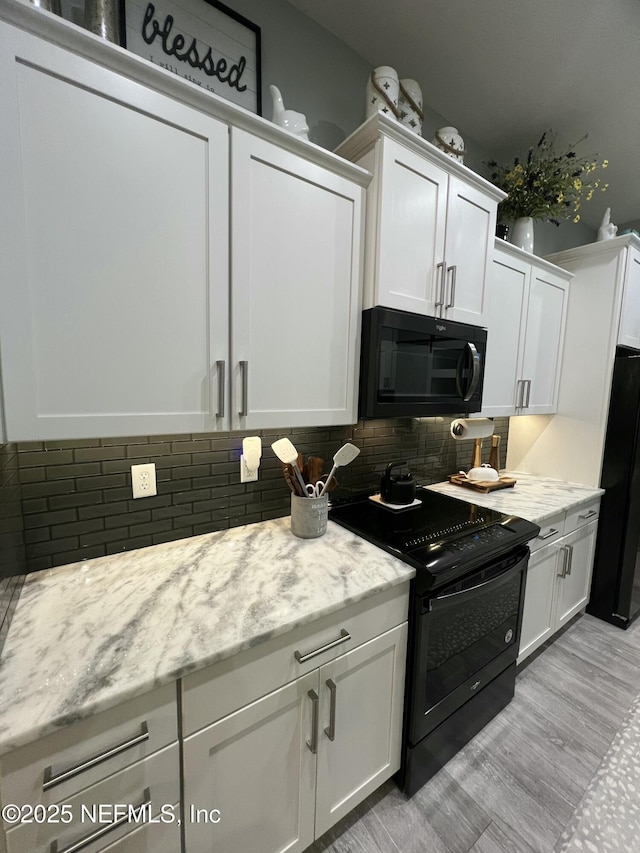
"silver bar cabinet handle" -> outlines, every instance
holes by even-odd
[[[558,575],[560,578],[564,578],[567,576],[568,572],[569,546],[559,546],[563,553],[562,568]]]
[[[573,548],[572,544],[567,546],[568,552],[568,564],[566,573],[567,577],[571,575],[572,567],[573,552]]]
[[[558,530],[554,528],[550,528],[548,533],[541,535],[536,536],[535,538],[542,540],[546,540],[554,535],[559,532]]]
[[[445,305],[445,309],[449,308],[454,307],[455,301],[456,280],[457,276],[457,265],[453,265],[447,268],[447,273],[452,272],[451,286],[450,297],[450,302]]]
[[[516,408],[523,408],[524,398],[524,380],[517,380],[516,395]]]
[[[330,692],[330,715],[329,726],[324,729],[324,731],[329,740],[334,741],[335,739],[336,725],[336,705],[337,687],[335,683],[332,679],[327,679],[326,684]]]
[[[147,721],[141,723],[141,732],[137,735],[125,741],[66,770],[54,775],[51,765],[45,768],[42,789],[47,791],[56,786],[115,756],[148,740],[149,736]]]
[[[587,520],[591,518],[595,517],[599,514],[597,510],[590,510],[587,514],[583,515],[579,515],[578,518],[583,520]]]
[[[435,269],[441,271],[439,283],[440,295],[439,301],[434,302],[434,307],[442,307],[444,304],[445,284],[446,272],[446,264],[443,260],[443,262],[437,264]]]
[[[351,639],[351,636],[345,628],[341,629],[340,637],[315,650],[307,653],[303,653],[298,650],[294,651],[294,656],[298,663],[303,663]]]
[[[121,818],[100,828],[74,843],[63,848],[59,848],[57,838],[52,841],[49,849],[49,853],[77,853],[108,834],[128,821],[128,814]],[[150,791],[146,788],[143,795],[143,800],[137,804],[130,806],[130,809],[138,811],[151,802]]]
[[[318,742],[318,727],[319,705],[319,698],[317,693],[311,689],[307,694],[312,703],[312,723],[311,740],[307,740],[306,743],[312,754],[317,754]]]
[[[216,416],[222,418],[225,416],[225,396],[226,374],[226,362],[223,360],[216,361],[217,375],[217,405]]]
[[[239,412],[239,416],[244,417],[248,415],[248,361],[239,361],[239,368],[240,366],[242,384],[241,399],[241,408]]]
[[[526,380],[525,384],[526,384],[527,393],[526,398],[526,403],[524,403],[524,408],[528,408],[529,407],[531,391],[531,380]]]

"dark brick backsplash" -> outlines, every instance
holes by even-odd
[[[338,470],[339,486],[334,496],[376,488],[387,462],[406,459],[417,482],[427,484],[439,481],[471,463],[473,442],[454,442],[449,435],[450,418],[422,422],[411,419],[360,422],[354,426],[258,430],[252,433],[139,436],[72,441],[31,442],[0,446],[0,459],[13,459],[0,468],[9,483],[0,482],[0,493],[21,501],[26,540],[23,550],[29,572],[287,515],[290,510],[290,498],[279,463],[268,445],[277,438],[288,434],[305,458],[309,455],[323,456],[328,473],[334,452],[347,440],[359,446],[362,452],[349,467]],[[264,442],[258,482],[247,484],[239,483],[239,460],[243,435],[259,434]],[[130,465],[155,462],[158,490],[157,497],[132,500]],[[504,466],[509,419],[495,419],[496,432],[502,436],[501,457]]]
[[[26,570],[26,555],[21,504],[21,491],[19,473],[17,448],[15,444],[0,444],[0,651],[4,644],[19,596]]]

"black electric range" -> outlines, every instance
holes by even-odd
[[[501,554],[535,537],[539,532],[538,526],[524,519],[454,498],[420,486],[416,491],[416,504],[396,511],[367,495],[360,495],[331,506],[329,518],[416,568],[416,582],[418,591],[430,590],[447,583]]]
[[[418,487],[415,505],[394,511],[365,495],[331,507],[329,518],[416,568],[409,599],[405,703],[400,767],[395,779],[410,797],[505,706],[514,695],[516,664],[519,648],[529,551],[525,543],[538,535],[540,528],[532,522]]]

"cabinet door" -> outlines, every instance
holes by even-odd
[[[436,315],[444,301],[444,254],[448,177],[445,171],[419,155],[384,137],[381,143],[382,158],[378,175],[380,182],[377,241],[378,263],[374,293],[374,303],[380,305],[430,316]]]
[[[557,409],[559,382],[567,303],[568,282],[534,266],[531,272],[521,378],[526,382],[519,402],[524,403],[519,414],[553,414]]]
[[[318,757],[315,835],[321,835],[399,769],[407,632],[406,622],[320,668],[320,746]]]
[[[3,191],[0,195],[0,274],[3,307],[0,328],[7,438],[23,440],[162,433],[219,428],[216,363],[228,357],[228,130],[223,124],[106,69],[5,26],[0,32],[2,78],[0,143]]]
[[[518,663],[525,659],[551,636],[555,630],[554,617],[555,593],[560,561],[560,552],[557,545],[553,544],[542,548],[531,554],[528,565]]]
[[[313,842],[316,755],[311,751],[314,720],[314,701],[308,692],[318,690],[318,670],[314,671],[269,694],[186,739],[184,750],[185,846],[187,851],[219,850],[225,853],[245,853],[258,850],[262,853],[298,853]]]
[[[357,355],[361,292],[361,239],[364,191],[356,184],[234,127],[232,131],[232,336],[232,428],[295,426],[354,423],[357,418]]]
[[[630,248],[628,252],[623,293],[623,300],[618,341],[619,345],[640,349],[640,252]]]
[[[447,268],[445,302],[443,315],[452,320],[478,325],[484,325],[484,307],[486,282],[491,261],[495,234],[497,204],[478,189],[468,185],[458,177],[450,176],[449,183],[445,255]]]
[[[559,628],[585,607],[589,599],[590,587],[594,556],[598,522],[594,521],[580,528],[562,539],[560,543],[570,549],[566,563],[565,576],[559,581],[557,606],[556,611],[556,628]]]
[[[501,255],[495,258],[490,269],[487,291],[484,324],[487,328],[487,344],[481,415],[486,417],[515,415],[516,391],[521,369],[521,337],[525,325],[530,265],[519,259]]]

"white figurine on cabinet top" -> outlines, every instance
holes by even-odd
[[[616,236],[618,230],[617,226],[610,222],[610,209],[609,206],[606,210],[597,234],[597,241],[601,241],[611,239]]]
[[[366,88],[366,114],[367,118],[379,112],[399,120],[398,102],[399,94],[399,80],[396,70],[389,66],[379,66],[371,71]]]
[[[447,126],[436,131],[433,144],[452,158],[462,163],[466,152],[463,139],[458,132],[457,128],[451,126]]]
[[[293,134],[303,139],[308,140],[308,136],[309,128],[307,124],[305,115],[299,112],[284,108],[282,96],[278,88],[274,85],[270,85],[270,91],[273,103],[273,122]]]
[[[398,105],[400,122],[415,133],[421,135],[424,116],[423,111],[423,98],[421,89],[419,85],[415,80],[409,79],[403,79],[399,81],[399,98]]]

